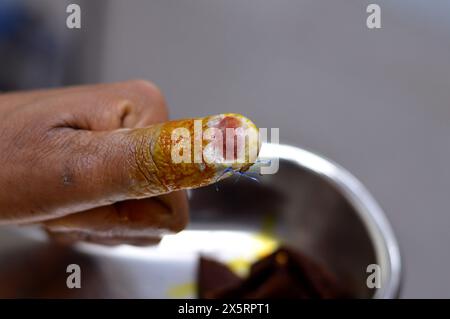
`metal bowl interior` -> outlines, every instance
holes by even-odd
[[[364,187],[349,173],[334,163],[305,150],[286,145],[264,144],[261,151],[261,157],[269,159],[279,158],[279,170],[276,174],[259,176],[260,183],[241,177],[237,182],[232,178],[219,182],[217,190],[215,185],[190,191],[191,221],[188,229],[176,235],[166,236],[158,246],[142,248],[127,246],[121,246],[112,248],[82,243],[70,248],[57,247],[47,242],[39,231],[31,229],[4,229],[0,234],[3,244],[0,248],[0,281],[4,283],[2,287],[12,286],[15,290],[0,287],[0,297],[35,297],[164,298],[194,298],[196,294],[195,282],[198,257],[202,254],[214,257],[227,263],[238,272],[245,273],[250,263],[284,243],[301,251],[324,265],[359,298],[393,298],[397,296],[400,280],[400,260],[397,243],[382,211]],[[83,275],[83,285],[81,289],[68,289],[66,285],[66,266],[74,263],[80,265]],[[365,283],[368,275],[366,271],[368,264],[378,264],[381,268],[381,289],[369,289]],[[33,268],[32,274],[24,276],[31,264]]]

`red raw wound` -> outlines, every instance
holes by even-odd
[[[227,158],[227,160],[236,160],[238,152],[237,147],[237,138],[239,134],[239,130],[236,131],[237,128],[241,127],[243,123],[242,123],[240,119],[235,117],[230,116],[226,116],[217,124],[211,126],[218,129],[222,132],[223,141],[222,139],[223,145],[223,154],[225,158],[227,155],[226,150],[227,152],[227,144],[233,146],[233,151],[232,158]],[[233,129],[233,133],[230,137],[229,133],[227,129]]]

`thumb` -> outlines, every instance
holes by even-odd
[[[255,161],[259,148],[259,138],[257,128],[250,120],[239,114],[221,114],[213,116],[172,121],[158,124],[143,128],[118,130],[106,132],[86,132],[89,146],[89,165],[82,165],[79,174],[83,177],[77,187],[81,197],[90,202],[105,204],[121,200],[156,196],[178,190],[200,187],[214,183],[220,178],[231,175],[232,171],[248,169]]]

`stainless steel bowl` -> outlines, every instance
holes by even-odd
[[[0,297],[65,297],[188,298],[195,297],[195,281],[198,255],[205,254],[226,262],[237,271],[245,272],[249,264],[282,243],[295,247],[324,265],[352,290],[359,298],[395,298],[399,291],[401,268],[399,249],[391,228],[380,207],[361,183],[342,167],[309,151],[286,145],[264,144],[261,151],[261,157],[269,159],[279,158],[279,171],[273,175],[262,175],[259,184],[242,176],[237,183],[231,178],[218,183],[218,192],[215,185],[190,192],[191,222],[189,228],[179,234],[165,237],[159,246],[143,248],[121,246],[112,248],[82,243],[70,249],[51,245],[38,229],[20,228],[3,228],[0,235]],[[79,264],[82,271],[82,289],[68,289],[66,285],[66,267],[70,264]],[[368,264],[378,264],[381,268],[381,288],[369,289],[366,284]]]

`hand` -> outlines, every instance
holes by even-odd
[[[227,128],[245,128],[229,138],[241,137],[250,141],[241,144],[241,154],[248,154],[259,148],[258,138],[250,140],[249,136],[257,136],[257,129],[251,121],[238,114],[225,114],[195,119],[187,119],[169,122],[164,98],[154,85],[145,81],[130,81],[121,83],[95,85],[27,92],[12,93],[0,95],[0,206],[0,224],[42,223],[54,238],[70,242],[80,240],[109,244],[125,243],[143,245],[158,242],[161,235],[182,230],[188,221],[188,206],[184,189],[208,185],[234,170],[246,170],[253,162],[248,161],[228,163],[216,151],[226,150]],[[195,123],[200,123],[202,130],[213,128],[213,152],[199,154],[201,162],[177,162],[173,160],[172,141],[174,129],[188,130],[188,137],[194,134]],[[191,155],[191,139],[180,136],[181,141],[190,148],[183,155]],[[231,144],[233,150],[238,153],[235,144]]]
[[[16,93],[0,94],[0,224],[42,223],[57,238],[67,240],[83,240],[109,244],[125,243],[143,245],[158,242],[160,235],[165,232],[176,232],[184,228],[188,219],[188,208],[185,191],[178,191],[145,199],[145,190],[138,194],[131,191],[134,181],[130,176],[135,167],[146,171],[137,160],[136,151],[141,140],[133,139],[124,128],[140,128],[168,120],[168,114],[164,99],[159,90],[151,83],[139,80],[120,83],[94,85]]]

